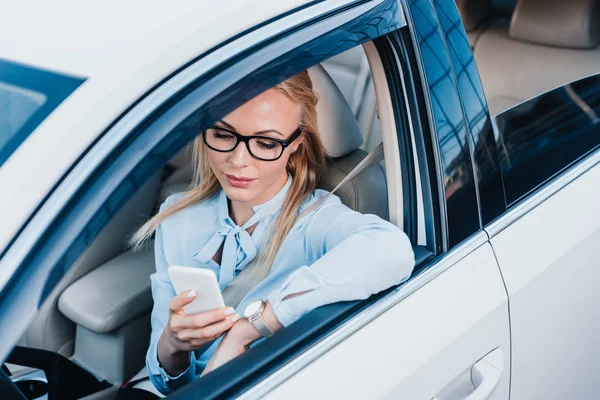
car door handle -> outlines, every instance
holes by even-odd
[[[504,360],[501,348],[497,348],[478,361],[469,369],[465,371],[439,393],[431,400],[488,400],[498,385],[502,376],[504,365]]]

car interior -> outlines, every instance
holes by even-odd
[[[523,102],[555,88],[599,72],[600,56],[600,0],[573,0],[569,1],[555,0],[457,0],[457,5],[473,51],[492,117]]]
[[[148,242],[140,252],[133,252],[126,247],[127,237],[154,213],[169,195],[187,190],[192,180],[192,143],[189,143],[133,196],[99,234],[91,245],[79,258],[41,306],[39,312],[17,345],[22,347],[49,350],[66,357],[98,379],[108,383],[106,389],[85,397],[89,399],[113,398],[118,387],[130,380],[136,386],[159,394],[146,377],[145,357],[150,335],[150,314],[153,303],[149,276],[154,272],[153,241]],[[319,97],[318,110],[319,124],[328,159],[326,171],[319,184],[320,189],[332,190],[382,139],[372,78],[364,51],[360,45],[308,69]],[[382,162],[366,170],[341,187],[336,193],[346,205],[358,211],[388,218],[388,196],[384,165]],[[42,370],[6,363],[13,382],[22,382],[21,389],[32,383],[43,385],[46,378]],[[31,398],[48,398],[43,395],[35,396],[30,393]]]

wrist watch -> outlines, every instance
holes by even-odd
[[[244,315],[254,326],[262,336],[267,338],[273,335],[273,331],[269,328],[262,318],[262,314],[265,308],[265,302],[261,300],[256,300],[249,304],[244,311]]]

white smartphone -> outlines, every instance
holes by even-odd
[[[189,315],[216,309],[224,306],[224,301],[215,273],[211,270],[202,268],[183,266],[168,266],[168,273],[170,277],[176,293],[180,294],[185,291],[192,290],[196,291],[196,298],[190,303],[183,307],[184,312]]]

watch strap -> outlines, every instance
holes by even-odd
[[[267,338],[273,335],[274,334],[272,331],[266,324],[263,320],[261,315],[259,315],[255,318],[253,318],[251,322],[259,332],[260,333],[262,337],[266,337]]]

